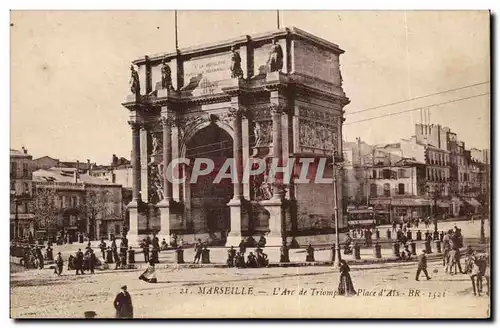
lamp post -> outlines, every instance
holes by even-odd
[[[438,229],[437,225],[438,221],[437,214],[437,201],[439,197],[443,194],[445,188],[443,184],[440,184],[438,188],[431,192],[429,186],[424,187],[429,195],[430,194],[434,203],[432,214],[434,227],[434,228],[435,233]]]
[[[333,183],[334,205],[334,210],[335,232],[336,236],[335,237],[335,248],[336,254],[335,259],[333,265],[334,267],[338,267],[340,262],[341,253],[340,248],[339,231],[338,214],[338,204],[337,181],[337,177],[338,171],[341,167],[343,160],[343,156],[339,155],[337,151],[334,151],[333,158]]]

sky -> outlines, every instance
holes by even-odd
[[[294,26],[339,45],[345,52],[340,58],[344,90],[351,101],[345,108],[344,140],[353,141],[358,137],[371,144],[391,143],[414,135],[414,124],[421,121],[420,111],[411,109],[429,106],[431,123],[449,126],[468,147],[490,148],[490,104],[489,89],[490,71],[489,12],[483,11],[281,11],[281,26]],[[128,123],[128,110],[121,106],[128,92],[129,68],[131,61],[145,55],[174,50],[174,11],[11,11],[11,148],[19,149],[24,145],[35,158],[47,155],[62,160],[90,160],[99,164],[109,164],[113,154],[130,158],[131,132]],[[276,11],[178,11],[179,43],[180,48],[276,29]],[[471,85],[476,86],[395,105],[353,114],[357,111]],[[390,115],[402,111],[408,112],[400,115]],[[368,120],[383,115],[391,116]]]

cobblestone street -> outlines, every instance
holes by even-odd
[[[74,318],[83,317],[83,312],[91,310],[96,311],[100,318],[114,318],[113,300],[120,287],[126,283],[134,301],[134,318],[171,317],[189,318],[208,317],[275,317],[278,313],[283,317],[396,317],[400,315],[416,317],[487,317],[489,309],[489,296],[474,297],[469,277],[465,275],[446,275],[439,262],[435,261],[429,264],[430,281],[414,279],[416,263],[377,264],[352,266],[351,275],[358,295],[353,297],[333,296],[332,292],[337,289],[339,275],[330,267],[311,267],[256,269],[158,269],[158,284],[149,284],[137,279],[141,271],[101,271],[94,275],[76,276],[65,271],[64,276],[55,277],[50,270],[14,272],[11,278],[11,315],[15,318]],[[307,292],[303,295],[298,295],[301,289]],[[433,273],[433,269],[438,269],[438,273]]]

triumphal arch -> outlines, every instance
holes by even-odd
[[[129,205],[130,219],[129,235],[132,242],[143,238],[145,234],[157,231],[160,238],[169,241],[172,233],[182,234],[185,241],[193,237],[237,246],[242,237],[265,237],[268,245],[281,245],[283,238],[333,232],[334,195],[332,183],[319,183],[316,174],[321,171],[323,179],[332,178],[331,159],[334,151],[341,151],[342,141],[343,107],[350,102],[343,91],[339,57],[344,51],[334,44],[296,28],[286,28],[270,32],[145,57],[135,60],[130,68],[130,91],[123,105],[129,110],[132,136],[133,199]],[[277,158],[281,167],[291,163],[291,179],[269,180],[269,162]],[[234,179],[225,178],[215,183],[214,178],[228,159],[232,159]],[[263,173],[253,174],[244,167],[254,159],[263,160],[266,164]],[[209,174],[206,166],[193,167],[196,159],[209,158],[215,164]],[[337,187],[340,225],[345,224],[342,218],[342,188]]]

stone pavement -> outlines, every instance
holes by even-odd
[[[465,275],[448,275],[444,273],[440,262],[430,260],[429,270],[432,280],[415,281],[416,263],[392,263],[351,266],[351,276],[358,295],[351,297],[332,296],[330,292],[336,290],[340,275],[332,267],[315,267],[240,269],[231,268],[223,269],[207,268],[203,270],[175,268],[157,270],[158,284],[148,284],[138,279],[138,272],[122,271],[118,272],[100,271],[93,275],[77,276],[65,270],[60,278],[47,270],[33,270],[11,273],[11,316],[15,318],[82,318],[85,311],[96,311],[99,319],[115,317],[112,302],[121,285],[127,285],[133,301],[135,318],[232,318],[236,317],[305,318],[311,317],[328,318],[386,317],[423,318],[456,318],[485,317],[489,315],[490,298],[486,296],[473,297],[469,278]],[[229,294],[213,293],[216,287],[230,290]],[[248,292],[251,287],[253,293],[249,295],[238,294],[244,289]],[[306,294],[297,295],[302,288]]]

